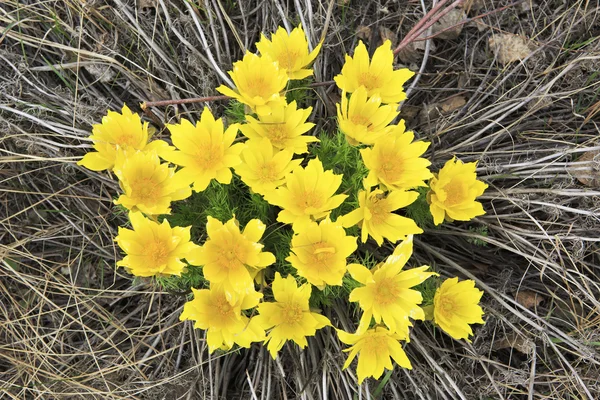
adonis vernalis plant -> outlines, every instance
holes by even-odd
[[[269,38],[264,34],[256,45],[259,54],[248,52],[229,72],[235,87],[221,86],[215,89],[245,106],[244,120],[228,125],[205,107],[196,123],[186,119],[167,125],[170,142],[149,139],[150,125],[124,105],[120,113],[111,111],[94,127],[90,137],[94,148],[78,164],[95,171],[113,170],[122,191],[114,202],[128,209],[132,229],[121,227],[115,240],[126,256],[116,264],[137,277],[150,277],[162,284],[175,278],[191,294],[179,319],[193,321],[195,328],[205,330],[209,352],[262,343],[274,359],[288,341],[304,348],[319,330],[335,328],[339,321],[323,300],[334,295],[362,310],[353,334],[336,328],[340,341],[349,346],[345,369],[358,357],[357,370],[358,384],[368,377],[378,378],[395,363],[409,370],[412,365],[402,346],[409,346],[410,332],[417,321],[429,320],[457,341],[474,336],[471,324],[483,324],[482,293],[471,280],[446,279],[432,296],[420,289],[430,277],[439,275],[428,266],[410,266],[414,238],[424,229],[404,211],[408,205],[425,203],[435,225],[469,220],[484,213],[483,205],[476,200],[488,186],[476,178],[476,162],[465,163],[453,157],[435,174],[426,155],[431,144],[406,129],[404,121],[395,122],[399,103],[407,98],[402,85],[415,74],[405,68],[396,70],[390,41],[385,41],[370,58],[362,41],[334,79],[342,93],[337,109],[338,133],[312,132],[316,121],[310,121],[313,106],[287,100],[289,80],[310,79],[322,42],[311,51],[301,25],[288,34],[282,27]],[[333,151],[318,152],[322,144],[340,146],[334,161],[321,157]],[[395,248],[388,257],[378,256],[389,248]],[[426,197],[420,198],[423,187],[430,187]],[[366,262],[378,257],[376,264]]]

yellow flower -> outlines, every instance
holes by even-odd
[[[381,246],[384,238],[394,243],[405,238],[411,234],[418,234],[423,232],[412,219],[395,214],[394,211],[400,208],[408,206],[418,198],[418,193],[410,191],[393,191],[384,196],[384,191],[377,189],[372,191],[368,188],[364,191],[359,191],[358,196],[359,204],[359,208],[345,215],[338,220],[344,227],[348,228],[362,222],[361,241],[366,242],[369,235]]]
[[[428,200],[430,204],[430,211],[433,217],[435,226],[441,224],[445,219],[450,220],[468,221],[477,216],[484,215],[485,212],[481,203],[474,200],[479,196],[483,194],[488,185],[478,180],[475,171],[477,162],[465,163],[454,158],[446,162],[443,168],[431,179],[429,184],[431,189],[428,195]]]
[[[414,136],[413,132],[405,132],[404,120],[392,129],[388,134],[376,141],[374,147],[360,150],[365,165],[370,171],[364,184],[374,187],[380,183],[384,185],[390,190],[406,190],[421,186],[428,186],[424,181],[430,179],[432,175],[428,168],[430,161],[420,157],[427,149],[431,143],[421,141],[413,142]]]
[[[321,161],[317,158],[309,161],[306,168],[296,167],[291,174],[286,175],[286,184],[265,196],[266,201],[282,208],[278,215],[277,221],[288,224],[292,224],[295,231],[300,230],[312,220],[319,220],[326,217],[347,198],[347,194],[334,195],[342,181],[342,175],[336,175],[330,170],[324,171]]]
[[[346,271],[346,260],[357,248],[356,237],[346,236],[345,230],[338,224],[332,223],[328,218],[318,223],[312,222],[292,238],[290,256],[286,258],[297,271],[299,276],[304,277],[310,283],[322,289],[327,285],[342,285],[342,279]]]
[[[242,232],[240,232],[238,221],[234,217],[224,224],[209,215],[206,228],[209,239],[198,249],[190,253],[187,259],[191,265],[203,266],[204,277],[213,284],[223,285],[224,290],[229,299],[235,299],[238,295],[254,291],[253,280],[261,269],[276,262],[273,253],[262,251],[263,245],[258,243],[262,236],[266,227],[259,219],[250,220]]]
[[[274,153],[273,147],[266,137],[261,140],[251,140],[246,143],[246,148],[241,152],[242,159],[242,163],[235,167],[235,172],[241,177],[242,181],[248,185],[252,191],[264,195],[275,190],[285,182],[285,176],[291,172],[295,167],[299,166],[302,160],[292,160],[293,154],[292,150],[283,150]]]
[[[196,192],[200,192],[206,189],[212,179],[216,179],[220,183],[229,184],[232,177],[231,168],[241,163],[240,153],[244,147],[243,143],[233,144],[239,127],[236,123],[224,130],[222,118],[216,120],[208,108],[204,108],[199,122],[194,126],[190,121],[183,119],[180,124],[168,124],[167,126],[171,133],[171,138],[178,151],[164,152],[163,158],[175,164],[183,167],[181,173],[194,183],[193,187]]]
[[[339,128],[345,134],[347,139],[350,144],[355,145],[359,143],[372,144],[378,139],[389,132],[391,128],[387,127],[398,114],[397,109],[397,104],[381,105],[381,99],[377,94],[367,99],[367,93],[364,87],[359,87],[350,97],[349,102],[345,92],[342,92],[341,105],[336,103]]]
[[[444,330],[448,334],[455,339],[465,339],[470,342],[469,336],[474,334],[469,324],[477,323],[482,325],[484,322],[482,318],[483,310],[478,304],[484,292],[475,288],[475,283],[472,279],[459,282],[457,277],[449,279],[445,280],[435,293],[433,310],[434,322]]]
[[[248,348],[252,342],[263,341],[265,337],[264,329],[260,328],[254,318],[250,319],[241,313],[241,311],[255,307],[262,297],[262,293],[254,292],[239,296],[234,302],[229,300],[221,287],[211,285],[210,291],[206,289],[200,290],[192,289],[195,298],[185,303],[180,320],[191,320],[195,322],[193,327],[206,330],[206,340],[211,353],[217,349],[230,350],[235,343],[242,347]]]
[[[303,79],[313,74],[313,70],[304,68],[312,63],[318,54],[322,45],[322,41],[309,55],[308,43],[301,25],[291,31],[289,35],[284,28],[280,27],[271,37],[270,41],[261,33],[261,40],[255,45],[261,54],[268,56],[279,63],[279,67],[285,69],[289,78],[294,80]]]
[[[108,111],[107,115],[102,118],[102,123],[94,125],[90,139],[94,142],[93,146],[96,151],[87,153],[77,164],[85,167],[91,170],[98,171],[114,168],[118,150],[129,150],[160,151],[169,147],[167,143],[159,140],[148,143],[149,134],[147,122],[142,123],[138,114],[134,114],[125,104],[120,112]]]
[[[265,55],[261,56],[251,53],[247,53],[242,60],[233,64],[233,71],[228,72],[236,86],[235,90],[223,85],[219,86],[216,90],[224,95],[234,98],[240,102],[247,105],[254,111],[259,114],[268,114],[272,105],[285,102],[285,98],[280,95],[289,80],[286,71],[280,68],[277,62]]]
[[[316,137],[309,135],[302,135],[312,128],[315,124],[306,122],[312,111],[312,107],[305,109],[298,109],[295,100],[288,104],[282,103],[271,106],[271,114],[259,115],[258,120],[250,116],[245,116],[248,123],[240,126],[241,132],[247,137],[252,140],[259,140],[263,138],[268,138],[273,146],[277,149],[282,150],[292,150],[296,155],[308,152],[307,144],[310,142],[316,142],[320,141]]]
[[[383,374],[384,369],[392,370],[393,368],[390,357],[400,366],[407,369],[412,369],[412,366],[399,341],[403,339],[402,336],[392,332],[383,327],[376,327],[365,332],[352,334],[339,330],[337,331],[339,337],[342,342],[352,346],[342,351],[350,353],[342,369],[347,369],[358,353],[358,365],[356,370],[359,384],[362,384],[365,378],[369,377],[373,377],[377,379]]]
[[[113,203],[119,204],[132,211],[141,211],[149,215],[170,214],[170,202],[185,199],[191,195],[190,181],[180,172],[176,173],[174,168],[169,168],[167,163],[161,163],[159,158],[155,152],[126,152],[118,151],[114,171],[119,180],[120,186],[124,193]]]
[[[368,96],[380,95],[383,103],[398,103],[406,99],[406,95],[402,88],[405,82],[413,76],[415,73],[405,68],[394,71],[393,66],[394,55],[391,48],[391,42],[387,39],[381,46],[377,48],[372,59],[369,63],[369,56],[365,46],[361,40],[355,50],[353,58],[346,54],[345,63],[340,74],[333,78],[338,86],[341,90],[351,93],[363,86],[366,88]]]
[[[383,321],[390,331],[398,334],[404,339],[408,339],[409,329],[412,324],[409,318],[420,320],[425,318],[424,311],[419,305],[422,301],[422,296],[420,292],[409,288],[422,283],[436,272],[425,272],[430,266],[423,266],[401,271],[412,254],[412,235],[407,239],[397,246],[391,256],[371,270],[359,264],[352,264],[348,266],[348,270],[353,278],[364,285],[353,290],[350,294],[349,301],[358,302],[363,311],[358,330],[361,332],[368,329],[373,317],[378,325]]]
[[[278,352],[287,340],[292,340],[303,348],[307,346],[306,336],[314,336],[317,330],[332,324],[327,318],[317,313],[309,311],[309,300],[311,293],[311,284],[304,284],[298,287],[295,279],[290,275],[283,279],[277,271],[271,288],[276,302],[264,302],[258,305],[259,315],[255,317],[259,326],[266,330],[270,329],[265,342],[271,355],[275,359]]]
[[[126,268],[133,276],[148,277],[158,275],[173,275],[180,276],[186,265],[181,259],[186,258],[191,251],[198,247],[190,241],[190,227],[171,227],[168,221],[164,220],[161,224],[148,219],[138,212],[130,212],[129,217],[133,230],[119,227],[118,234],[115,240],[119,246],[127,255],[117,265]]]

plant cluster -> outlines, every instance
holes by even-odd
[[[112,170],[123,192],[114,202],[128,209],[132,229],[121,227],[115,240],[126,256],[116,264],[139,277],[181,277],[191,271],[202,275],[201,284],[190,284],[193,297],[184,306],[180,319],[194,321],[194,327],[205,330],[209,351],[230,349],[235,345],[248,348],[254,342],[263,342],[274,359],[285,342],[292,341],[302,348],[308,345],[307,338],[336,323],[311,307],[311,297],[350,285],[348,301],[358,303],[362,313],[356,332],[337,331],[340,340],[350,346],[345,368],[358,356],[357,374],[359,383],[369,376],[379,378],[385,369],[392,370],[392,360],[406,369],[412,366],[401,344],[409,341],[410,330],[416,320],[431,320],[451,337],[468,340],[473,333],[470,324],[482,322],[483,309],[478,304],[483,292],[475,288],[473,281],[445,280],[427,305],[418,286],[436,274],[427,266],[405,268],[413,251],[413,236],[424,232],[417,222],[401,211],[426,195],[427,209],[435,225],[455,220],[466,221],[485,213],[477,199],[488,186],[476,178],[476,163],[464,163],[453,157],[434,175],[429,169],[431,163],[423,156],[431,143],[418,140],[402,121],[395,123],[400,103],[407,98],[402,85],[414,74],[407,69],[394,70],[392,46],[388,40],[370,56],[361,41],[334,80],[342,92],[337,111],[339,134],[306,135],[316,125],[308,121],[313,108],[302,108],[288,96],[291,82],[309,78],[313,72],[309,67],[319,53],[321,43],[311,52],[301,26],[288,34],[282,27],[269,39],[263,35],[256,46],[260,54],[247,53],[229,73],[236,87],[219,86],[216,90],[245,106],[244,120],[227,126],[206,107],[196,123],[183,119],[178,123],[167,125],[172,143],[149,139],[149,125],[125,105],[120,113],[109,111],[100,124],[94,126],[91,138],[95,151],[87,153],[79,164],[96,171]],[[191,227],[172,226],[173,203],[239,179],[246,186],[245,193],[235,194],[249,202],[261,202],[276,215],[276,221],[250,218],[242,228],[235,215],[227,220],[220,215],[208,215],[203,231],[205,239],[192,234]],[[264,244],[267,224],[289,234],[288,250],[284,260]],[[392,254],[380,263],[368,263],[369,251],[358,243],[358,232],[362,244],[371,239],[378,245],[397,244]],[[348,156],[345,164],[336,159]]]

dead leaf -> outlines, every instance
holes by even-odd
[[[526,58],[530,54],[534,47],[529,40],[521,36],[512,34],[500,34],[498,35],[494,35],[489,38],[489,44],[497,59],[502,64],[507,64],[511,62],[522,60]]]
[[[400,117],[406,121],[406,124],[410,126],[418,115],[422,107],[405,104],[401,107],[400,113]]]
[[[153,8],[157,9],[158,7],[158,0],[138,0],[138,10],[142,11],[143,10],[149,8]]]
[[[472,19],[464,25],[467,27],[472,27],[476,28],[479,32],[482,32],[488,29],[489,29],[489,25],[480,19]]]
[[[511,348],[516,350],[524,354],[529,355],[533,354],[535,347],[535,343],[531,340],[524,337],[524,336],[513,333],[498,341],[494,343],[492,349],[497,351],[502,349]]]
[[[523,290],[516,293],[515,299],[519,304],[528,309],[532,309],[537,307],[544,300],[542,296],[535,292],[527,290]]]
[[[440,110],[441,108],[442,113],[447,114],[457,110],[461,108],[466,104],[466,100],[464,96],[456,95],[458,96],[453,96],[446,99],[439,104]]]
[[[576,160],[577,164],[568,169],[578,181],[583,184],[592,187],[600,187],[600,151],[598,150],[586,152]],[[583,161],[586,163],[582,165]]]
[[[386,40],[390,40],[392,45],[392,49],[394,48],[397,42],[397,37],[395,33],[390,29],[386,27],[382,26],[380,26],[379,31],[381,42],[383,44]]]
[[[485,0],[465,0],[465,1],[462,5],[463,9],[467,11],[466,12],[468,15],[473,10],[473,14],[477,14],[480,10],[484,9],[485,5]]]
[[[466,13],[461,9],[455,8],[439,19],[432,27],[432,33],[436,39],[449,40],[456,39],[462,31],[464,22],[467,18]]]
[[[364,41],[369,41],[371,36],[371,28],[368,26],[361,25],[357,28],[356,37]]]
[[[416,63],[421,61],[423,57],[424,52],[426,45],[426,40],[421,40],[428,35],[425,33],[422,33],[416,40],[409,43],[398,53],[398,56],[401,61],[405,63]],[[430,43],[430,53],[435,53],[436,47],[432,40]]]

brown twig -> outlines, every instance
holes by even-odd
[[[230,98],[232,97],[223,95],[217,96],[210,96],[195,98],[182,99],[168,100],[149,102],[143,102],[140,106],[143,111],[147,113],[147,109],[150,107],[160,107],[164,106],[185,104],[207,102],[232,99]],[[313,88],[331,85],[335,84],[335,81],[331,80],[332,81],[316,82],[312,83],[307,86]]]
[[[207,102],[230,99],[232,97],[221,95],[217,96],[211,96],[195,98],[182,99],[168,100],[149,102],[143,102],[140,107],[145,111],[149,107],[157,107],[173,105],[187,104],[194,103]]]
[[[462,3],[463,0],[457,0],[438,13],[442,6],[446,4],[448,0],[442,0],[423,17],[408,33],[400,43],[394,50],[394,54],[397,54],[406,46],[417,38],[436,22],[457,6]]]

